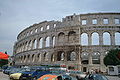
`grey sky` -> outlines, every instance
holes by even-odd
[[[0,0],[0,52],[4,52],[7,51],[8,53],[8,54],[12,55],[13,47],[14,43],[16,40],[17,35],[24,29],[31,25],[35,23],[38,23],[45,20],[60,20],[64,17],[70,15],[74,13],[78,14],[85,13],[103,12],[120,12],[120,0]]]

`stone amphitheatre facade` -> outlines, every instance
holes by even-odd
[[[78,15],[74,14],[69,16],[67,16],[60,21],[44,21],[37,24],[35,24],[23,30],[17,37],[17,42],[15,42],[14,47],[14,57],[15,65],[20,66],[24,66],[28,65],[29,66],[45,64],[61,64],[65,65],[69,69],[78,69],[84,72],[90,71],[94,69],[97,69],[103,72],[107,71],[106,70],[106,67],[103,62],[103,59],[109,50],[115,48],[120,48],[120,13],[90,13],[86,14],[82,14]]]

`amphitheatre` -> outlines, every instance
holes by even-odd
[[[63,20],[61,21],[44,21],[37,24],[34,24],[28,27],[19,33],[17,37],[17,40],[14,45],[14,51],[13,49],[14,55],[15,66],[30,66],[37,65],[35,66],[50,64],[59,64],[64,65],[69,69],[77,69],[86,72],[96,69],[102,71],[102,72],[106,72],[106,67],[103,62],[104,57],[105,57],[110,49],[116,48],[120,48],[120,13],[89,13],[85,14],[80,14],[78,15],[74,14],[61,19]]]

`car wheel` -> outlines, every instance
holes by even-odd
[[[9,80],[13,80],[12,77],[9,77]]]
[[[120,79],[120,74],[118,76]]]
[[[37,80],[37,77],[33,77],[33,79],[31,80]]]
[[[22,80],[22,77],[20,77],[19,80]]]

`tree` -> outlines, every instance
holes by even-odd
[[[2,67],[4,65],[8,64],[8,60],[2,59],[0,59],[0,67]]]
[[[118,54],[118,58],[120,59],[120,51]]]
[[[111,49],[105,57],[104,59],[104,63],[107,67],[107,65],[112,65],[117,66],[115,65],[120,65],[120,58],[119,57],[120,53],[120,49],[112,49],[112,51]]]

